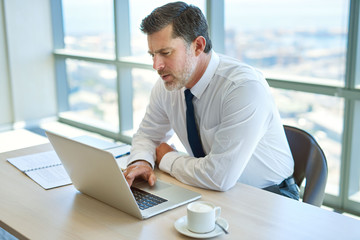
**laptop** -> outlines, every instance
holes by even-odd
[[[130,188],[126,181],[121,169],[112,153],[54,133],[46,131],[47,136],[54,149],[77,190],[100,201],[140,219],[145,219],[201,198],[200,194],[164,181],[157,180],[154,186],[150,187],[146,181],[138,181]]]

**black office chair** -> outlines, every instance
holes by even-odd
[[[328,170],[326,158],[321,148],[315,139],[308,133],[298,128],[290,126],[284,125],[284,128],[286,135],[295,163],[293,176],[297,185],[300,187],[305,177],[306,183],[303,195],[303,202],[305,202],[317,206],[321,206],[324,198],[325,190],[327,179]]]

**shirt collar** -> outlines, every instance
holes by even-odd
[[[203,75],[200,79],[191,89],[191,93],[198,99],[200,99],[201,96],[209,84],[212,78],[215,73],[220,61],[219,58],[219,56],[212,50],[211,54],[211,58],[207,67]]]

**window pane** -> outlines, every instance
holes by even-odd
[[[342,140],[344,103],[343,99],[323,95],[306,93],[286,90],[272,89],[275,100],[280,112],[284,124],[298,127],[305,130],[314,136],[323,150],[327,159],[328,167],[328,177],[326,189],[326,192],[335,195],[339,195],[340,164],[341,160]]]
[[[113,0],[63,0],[64,35],[65,49],[75,51],[84,51],[89,53],[113,58],[115,56],[114,45],[114,29],[113,6]]]
[[[132,69],[133,88],[134,92],[133,99],[133,130],[126,132],[126,136],[127,135],[132,137],[134,133],[138,130],[140,124],[145,114],[147,105],[149,104],[151,90],[159,77],[156,71],[151,70],[137,69]],[[174,132],[174,136],[168,141],[169,144],[173,144],[178,151],[186,152],[186,150]]]
[[[350,200],[360,203],[360,163],[359,159],[360,153],[360,147],[359,149],[360,143],[360,125],[358,124],[360,121],[360,101],[355,101],[354,107],[353,130],[352,142],[351,145],[350,159],[349,189],[348,196]]]
[[[349,0],[319,0],[315,1],[311,0],[276,0],[272,1],[262,0],[225,0],[225,28],[226,32],[225,41],[225,53],[263,70],[268,78],[273,78],[334,85],[344,85],[345,61],[347,38],[348,10]]]
[[[67,75],[69,90],[68,95],[69,111],[61,115],[81,122],[100,127],[113,131],[118,131],[118,101],[116,83],[116,78],[117,76],[115,67],[110,65],[86,62],[77,60],[67,59],[66,64]]]
[[[359,25],[358,38],[356,58],[355,77],[354,75],[355,81],[355,88],[360,89],[360,17],[359,19]]]
[[[133,133],[136,132],[145,114],[147,106],[149,102],[151,90],[155,83],[159,77],[156,71],[141,69],[132,69],[133,89],[133,128],[134,126]]]
[[[131,42],[131,55],[134,56],[148,57],[148,48],[146,35],[141,32],[139,28],[142,20],[144,18],[152,12],[156,8],[173,1],[169,0],[159,0],[155,1],[143,0],[138,0],[136,1],[129,1],[130,7],[130,20]],[[189,4],[192,4],[200,8],[205,15],[205,0],[187,0],[183,1]],[[150,60],[150,58],[147,59]]]

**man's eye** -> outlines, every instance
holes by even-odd
[[[166,55],[170,55],[170,52],[163,52],[162,54],[166,56]]]

